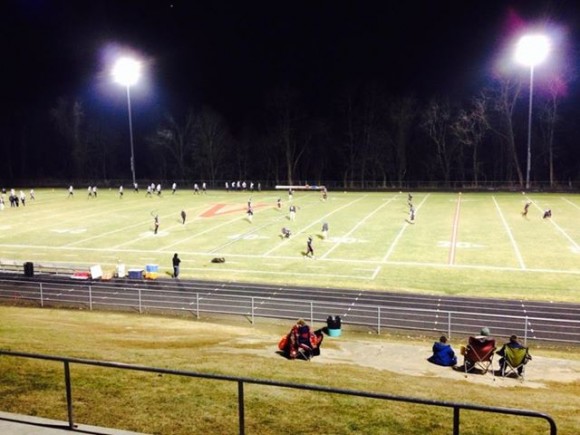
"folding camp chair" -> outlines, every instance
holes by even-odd
[[[496,348],[495,343],[495,339],[492,338],[488,339],[480,339],[473,337],[469,337],[468,345],[466,347],[464,357],[464,365],[465,373],[471,372],[476,368],[480,370],[485,374],[491,367],[492,374],[494,374],[493,369],[493,358]]]
[[[500,371],[502,377],[508,376],[512,373],[518,377],[524,378],[525,370],[525,365],[531,358],[528,352],[528,347],[514,348],[506,345],[503,349],[503,357],[500,361],[501,364]]]

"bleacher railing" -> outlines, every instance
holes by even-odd
[[[453,410],[453,435],[460,435],[460,410],[467,410],[543,419],[548,423],[550,435],[557,435],[557,425],[553,418],[549,415],[534,411],[458,403],[384,394],[311,385],[282,382],[223,375],[216,375],[193,372],[111,362],[28,353],[0,350],[0,355],[22,358],[27,358],[51,361],[62,362],[64,366],[64,372],[68,423],[65,427],[73,432],[77,427],[75,423],[72,389],[73,381],[70,372],[70,364],[76,364],[153,373],[231,382],[237,383],[237,392],[238,434],[245,435],[245,409],[244,386],[250,384],[313,391],[321,393],[334,394],[374,399],[448,408]]]

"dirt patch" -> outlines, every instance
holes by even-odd
[[[321,355],[312,359],[310,364],[348,364],[412,376],[445,378],[500,387],[524,386],[528,388],[546,388],[548,382],[572,383],[580,381],[580,361],[537,356],[533,355],[533,360],[526,366],[525,380],[492,376],[491,372],[484,375],[475,373],[466,374],[461,370],[433,365],[426,360],[431,354],[431,346],[358,340],[353,340],[343,337],[337,338],[325,337],[321,350]],[[238,337],[211,349],[230,354],[251,354],[271,358],[276,355],[279,336]],[[248,345],[252,345],[252,349],[248,349]],[[461,355],[458,362],[462,363]]]

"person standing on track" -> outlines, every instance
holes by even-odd
[[[177,253],[175,253],[172,259],[173,273],[173,278],[177,279],[179,275],[180,271],[180,264],[181,260],[179,258]]]

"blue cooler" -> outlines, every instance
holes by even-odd
[[[337,337],[341,336],[341,329],[328,329],[328,335],[331,337]]]
[[[128,272],[128,278],[131,279],[142,279],[143,277],[143,269],[129,269]]]
[[[147,264],[145,270],[147,272],[158,272],[158,265],[154,264]]]

